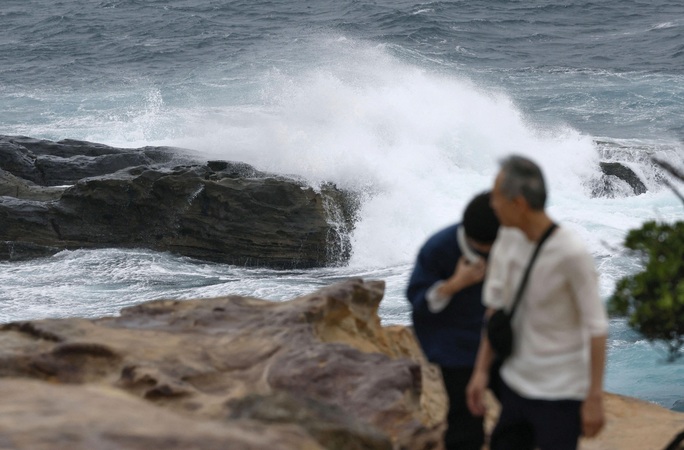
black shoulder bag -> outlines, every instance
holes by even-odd
[[[495,358],[490,371],[490,387],[498,397],[498,384],[499,370],[504,361],[512,352],[514,339],[511,322],[513,316],[521,298],[526,285],[533,265],[542,245],[557,226],[553,222],[539,241],[529,262],[516,294],[510,311],[508,312],[503,308],[497,309],[487,322],[487,336],[490,344],[495,354]]]

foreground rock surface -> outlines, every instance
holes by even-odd
[[[446,405],[436,369],[423,362],[410,330],[403,327],[381,327],[377,311],[384,289],[384,283],[351,280],[293,300],[280,303],[236,296],[190,301],[155,301],[123,310],[120,317],[95,320],[71,319],[34,321],[6,324],[0,331],[0,442],[10,448],[96,448],[367,449],[438,449]]]
[[[72,449],[137,449],[141,450],[158,449],[274,449],[281,448],[322,449],[321,445],[299,428],[285,424],[265,427],[261,424],[246,420],[226,422],[204,420],[182,416],[131,397],[116,389],[103,386],[61,386],[43,382],[10,379],[0,381],[0,395],[3,399],[3,404],[0,408],[0,446],[4,449],[67,450]],[[283,441],[290,447],[282,447]]]
[[[0,259],[21,259],[52,254],[64,249],[118,247],[138,247],[173,252],[192,257],[232,264],[281,268],[309,268],[344,262],[349,256],[349,233],[353,225],[353,203],[350,196],[327,184],[317,191],[297,180],[258,171],[246,164],[221,161],[200,162],[186,150],[161,147],[122,149],[80,141],[51,142],[22,137],[0,136]]]
[[[581,443],[580,450],[632,450],[643,449],[664,450],[677,434],[684,431],[684,414],[668,410],[653,404],[622,396],[607,393],[604,397],[607,421],[606,426],[599,438],[595,439],[586,439]],[[684,448],[684,444],[678,448]]]
[[[383,282],[352,279],[292,300],[279,303],[239,296],[183,301],[159,300],[124,309],[120,316],[95,320],[67,319],[18,322],[0,326],[0,447],[16,449],[217,449],[440,449],[447,403],[437,369],[425,361],[409,328],[400,326],[382,327],[377,311],[384,292]],[[605,394],[608,424],[599,438],[581,441],[580,450],[661,450],[684,426],[684,415],[626,397]],[[489,430],[496,419],[498,405],[490,398],[487,425]]]

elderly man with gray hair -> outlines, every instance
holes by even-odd
[[[502,161],[491,196],[491,205],[500,221],[501,227],[492,250],[483,295],[487,319],[498,309],[510,310],[519,287],[523,285],[511,322],[513,334],[513,349],[500,368],[499,394],[502,410],[490,440],[490,450],[522,450],[526,449],[557,450],[576,449],[580,435],[589,437],[597,435],[604,423],[602,392],[607,326],[606,314],[598,292],[598,278],[593,259],[579,236],[566,227],[557,227],[545,212],[546,188],[541,170],[533,161],[520,156],[511,156]],[[475,416],[484,414],[484,392],[488,385],[490,368],[495,354],[484,332],[474,370],[467,388],[468,407]],[[524,274],[540,240],[541,244],[524,282]]]

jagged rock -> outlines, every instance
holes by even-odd
[[[281,268],[309,268],[345,262],[350,255],[349,234],[353,226],[355,205],[352,197],[327,184],[317,191],[294,179],[260,172],[247,164],[213,160],[205,164],[170,165],[176,158],[168,148],[120,149],[77,141],[49,142],[31,138],[0,138],[0,193],[0,217],[4,226],[0,231],[0,241],[5,243],[6,250],[0,248],[0,259],[20,259],[65,249],[115,247],[140,247],[173,252],[192,257],[232,264]],[[71,187],[55,186],[71,182]]]
[[[601,161],[600,166],[602,173],[602,177],[594,182],[592,188],[592,196],[597,197],[612,197],[629,194],[639,195],[645,193],[647,190],[646,186],[634,171],[622,163],[616,162],[609,162]]]
[[[64,140],[57,142],[42,140],[21,136],[0,136],[0,167],[16,176],[43,186],[71,185],[84,178],[110,174],[119,170],[131,167],[167,163],[179,163],[197,162],[197,157],[193,158],[189,150],[167,147],[146,147],[138,149],[123,149],[90,142],[73,140]]]
[[[41,245],[37,245],[29,242],[15,241],[0,241],[0,260],[21,260],[52,256],[61,250],[59,248]]]
[[[16,448],[63,448],[105,448],[105,443],[120,448],[162,448],[167,441],[176,443],[169,448],[181,448],[193,439],[200,443],[194,448],[209,448],[221,439],[228,439],[220,448],[291,449],[311,448],[342,449],[439,449],[445,411],[444,392],[434,367],[425,362],[411,333],[404,327],[382,327],[377,312],[385,288],[382,282],[351,280],[290,301],[274,302],[238,296],[186,301],[158,300],[122,310],[121,316],[96,320],[62,319],[20,322],[4,325],[0,330],[0,425],[4,439]]]
[[[8,196],[28,200],[47,201],[56,200],[60,198],[66,187],[54,186],[40,186],[30,181],[19,178],[6,171],[0,169],[0,196]]]

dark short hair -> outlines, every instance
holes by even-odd
[[[496,237],[499,226],[499,221],[490,205],[490,192],[484,192],[473,198],[466,207],[464,212],[462,221],[466,236],[480,243],[487,244],[493,243]]]
[[[541,170],[539,166],[531,160],[521,156],[516,155],[512,155],[500,161],[502,177],[502,182],[500,186],[502,194],[507,198],[512,199],[521,195],[533,210],[543,210],[547,196],[546,188],[544,178]]]

